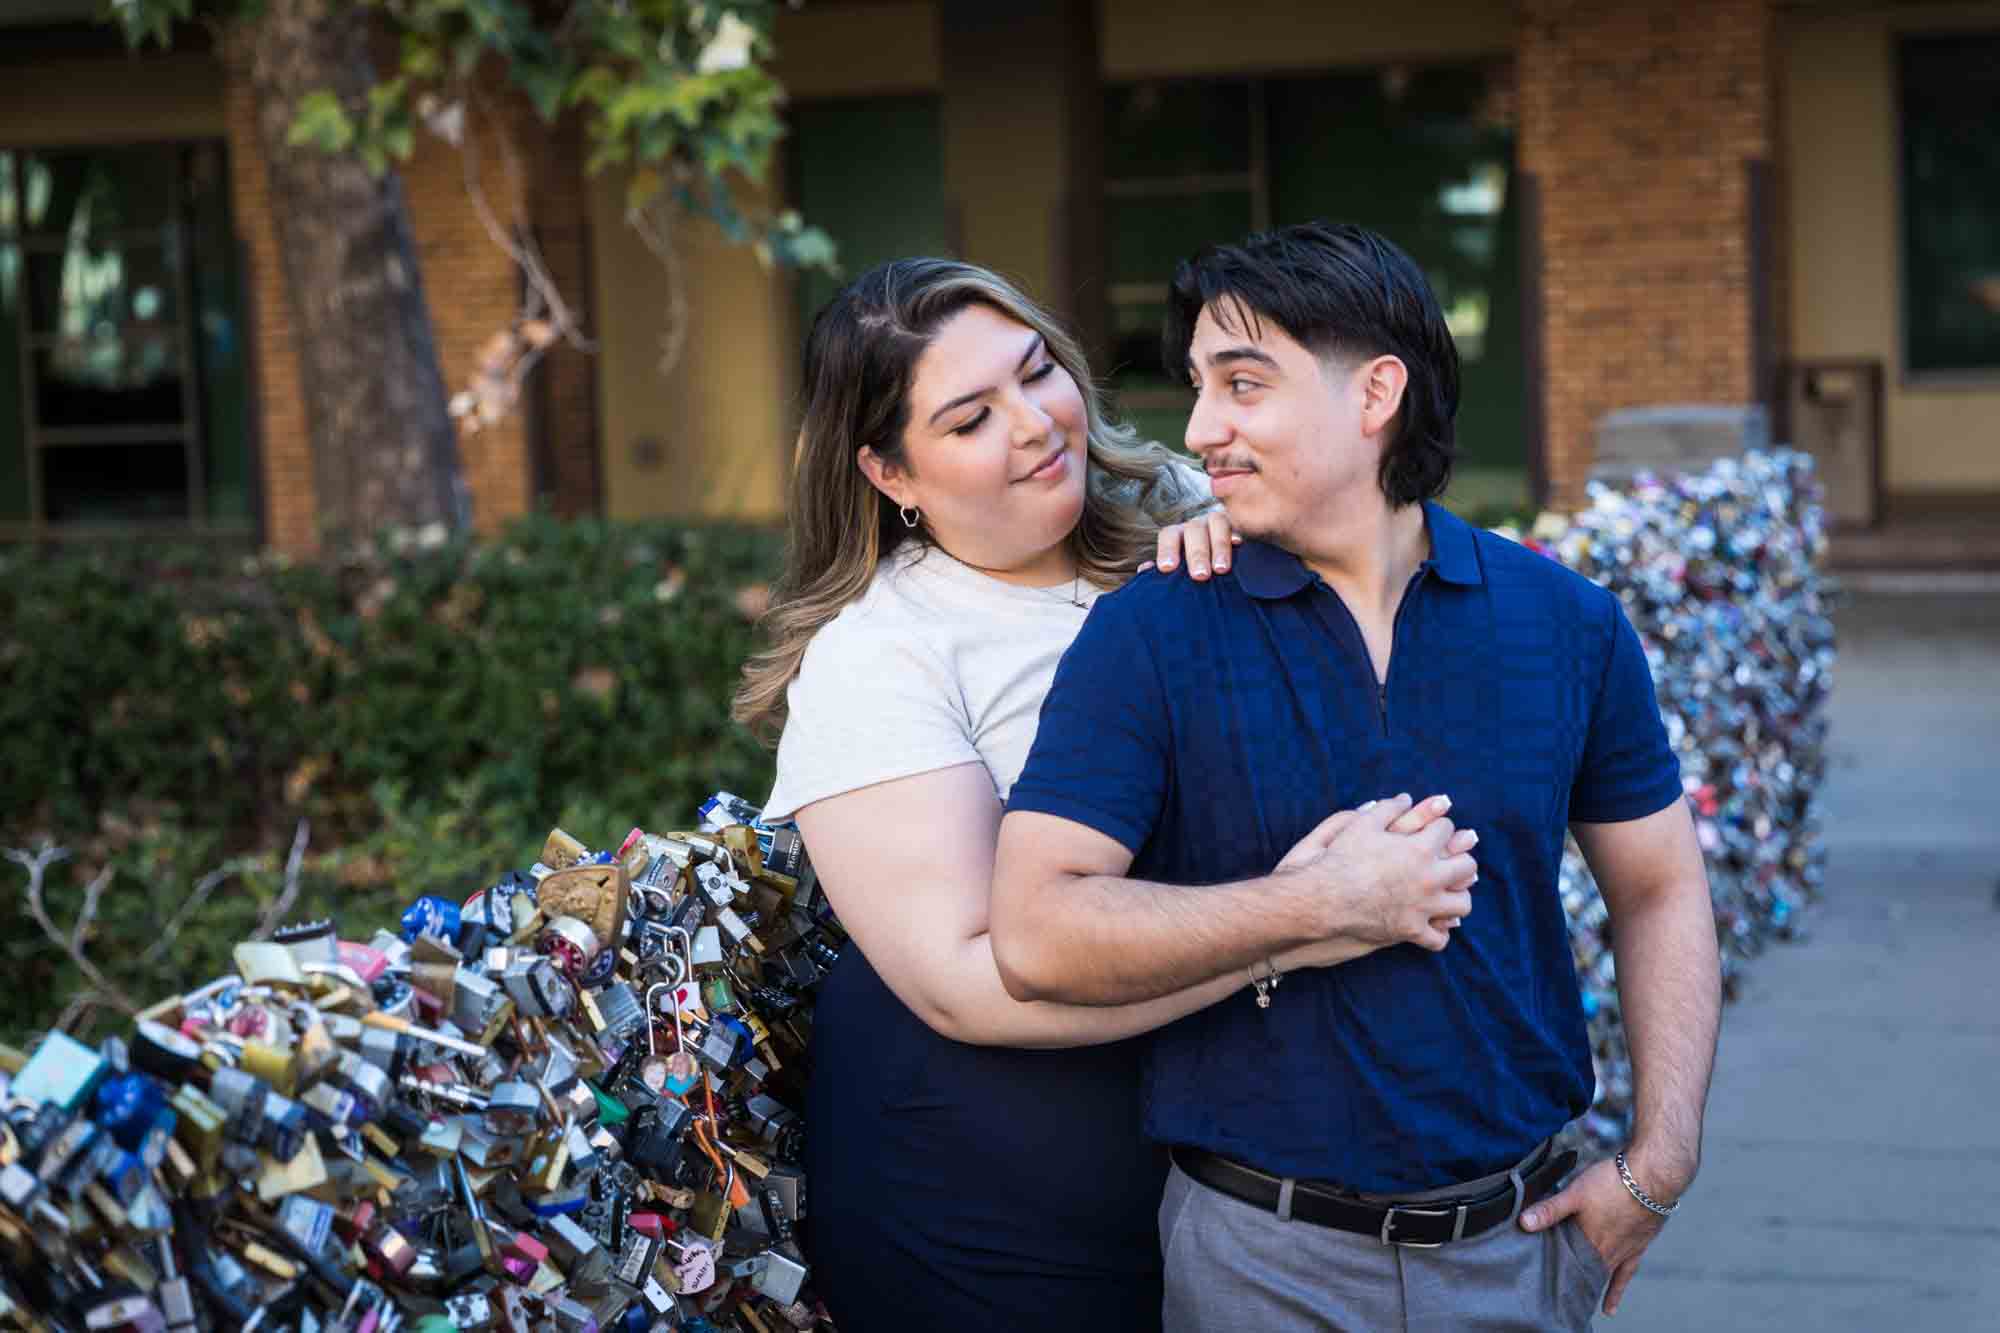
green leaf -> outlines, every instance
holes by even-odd
[[[406,78],[398,77],[387,82],[372,86],[367,90],[370,122],[381,126],[403,103],[407,86]]]
[[[512,80],[528,98],[544,122],[553,122],[559,113],[568,93],[571,82],[569,66],[565,65],[533,65],[517,60],[512,67]]]
[[[412,32],[406,32],[401,39],[400,68],[405,77],[422,81],[438,78],[443,72],[443,58],[436,44],[426,36]]]
[[[616,71],[604,65],[592,65],[577,77],[570,87],[567,97],[568,105],[578,105],[586,100],[602,106],[609,103],[619,93],[624,83]]]
[[[411,124],[406,119],[384,128],[381,141],[383,148],[398,161],[406,161],[411,157],[414,147],[414,136]]]
[[[803,226],[782,234],[782,241],[772,246],[780,262],[799,268],[817,270],[832,274],[838,273],[837,248],[831,236],[819,227]]]
[[[354,143],[356,127],[333,93],[326,90],[316,90],[300,97],[293,123],[287,135],[288,144],[296,146],[309,144],[330,153],[343,151]]]

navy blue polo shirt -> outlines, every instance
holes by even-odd
[[[1337,967],[1290,972],[1265,1010],[1245,991],[1155,1033],[1145,1084],[1145,1131],[1159,1142],[1204,1147],[1279,1174],[1377,1192],[1439,1188],[1506,1168],[1590,1105],[1595,1079],[1557,881],[1568,823],[1637,820],[1682,796],[1642,647],[1614,595],[1549,559],[1426,504],[1431,555],[1410,582],[1397,615],[1388,679],[1379,686],[1357,624],[1339,597],[1298,559],[1269,544],[1245,542],[1230,573],[1202,582],[1151,573],[1100,599],[1059,666],[1009,809],[1050,813],[1102,831],[1134,852],[1133,876],[1189,888],[1262,876],[1328,813],[1398,793],[1450,795],[1454,822],[1479,831],[1473,910],[1441,953],[1402,944]]]

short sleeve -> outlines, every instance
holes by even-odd
[[[763,816],[772,823],[791,818],[797,810],[818,800],[890,780],[982,760],[972,741],[958,682],[942,657],[904,628],[841,618],[823,627],[809,645],[798,674],[789,687],[787,720],[778,746],[775,783]]]
[[[1023,772],[1010,791],[1007,811],[1032,811],[1064,818],[1102,832],[1136,854],[1159,822],[1167,790],[1170,748],[1166,696],[1150,644],[1133,621],[1129,598],[1115,594],[1099,600],[1060,663],[1042,709],[1036,738]]]
[[[1660,811],[1682,796],[1678,760],[1668,742],[1643,646],[1620,605],[1609,598],[1612,623],[1607,663],[1590,719],[1584,754],[1570,795],[1570,820],[1583,823],[1617,823],[1641,818]]]

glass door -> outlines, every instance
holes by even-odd
[[[0,532],[61,535],[112,528],[211,527],[249,531],[251,514],[234,256],[219,143],[0,151]]]

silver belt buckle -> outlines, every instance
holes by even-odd
[[[1411,1216],[1450,1217],[1456,1215],[1453,1240],[1462,1234],[1465,1222],[1466,1205],[1454,1207],[1434,1208],[1391,1206],[1385,1213],[1380,1235],[1381,1244],[1410,1248],[1439,1248],[1447,1242],[1419,1242],[1399,1240],[1392,1235],[1394,1221],[1399,1214]]]

